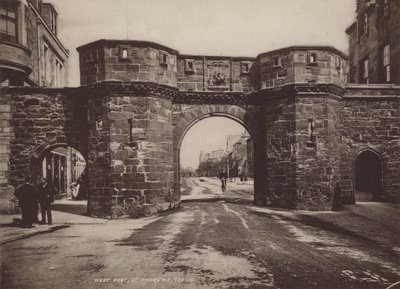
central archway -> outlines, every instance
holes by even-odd
[[[174,178],[174,189],[176,194],[180,195],[180,181],[181,177],[180,156],[180,151],[183,139],[191,127],[200,121],[210,117],[225,117],[237,122],[249,133],[253,140],[254,154],[254,202],[261,205],[265,203],[264,188],[263,180],[265,179],[265,168],[264,155],[262,154],[263,132],[260,125],[260,118],[255,115],[258,112],[249,112],[249,110],[243,107],[234,105],[191,105],[174,109],[173,122],[174,166],[175,175]]]

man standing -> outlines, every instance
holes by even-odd
[[[22,214],[22,220],[21,227],[33,228],[34,226],[32,225],[34,220],[35,204],[37,204],[37,197],[36,192],[33,185],[28,182],[27,182],[16,189],[15,195],[18,199],[19,203],[19,207],[21,208]]]
[[[53,192],[53,190],[51,186],[48,182],[46,178],[42,178],[42,180],[39,186],[39,189],[38,194],[41,212],[41,223],[44,224],[46,223],[46,213],[47,215],[48,224],[51,225],[52,223],[51,205],[54,201]]]

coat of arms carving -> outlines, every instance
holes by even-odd
[[[207,66],[208,70],[208,78],[207,80],[208,88],[212,90],[214,88],[224,88],[228,89],[229,77],[229,63],[226,61],[210,61]]]

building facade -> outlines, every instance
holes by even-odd
[[[53,87],[63,87],[67,85],[67,69],[69,52],[62,44],[57,36],[57,13],[54,6],[49,3],[42,3],[42,0],[2,0],[0,3],[0,86],[30,86]]]
[[[247,148],[250,135],[245,131],[240,135],[231,135],[227,136],[227,148],[226,152],[228,159],[228,176],[234,178],[239,177],[242,179],[246,177],[252,177],[252,163],[247,160],[253,161],[253,157],[247,154],[253,150]]]
[[[378,83],[387,83],[400,84],[400,2],[395,0],[357,0],[357,19],[346,31],[349,36],[350,67],[349,72],[349,82],[369,84]]]

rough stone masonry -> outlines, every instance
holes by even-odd
[[[194,123],[207,117],[220,116],[231,118],[244,126],[254,139],[254,202],[258,205],[276,206],[294,209],[323,210],[332,208],[335,188],[340,187],[342,200],[350,203],[356,201],[355,162],[367,150],[373,152],[382,161],[383,177],[380,194],[381,201],[399,201],[400,185],[400,112],[399,107],[400,87],[393,85],[346,85],[347,56],[333,47],[295,46],[260,54],[256,58],[240,57],[182,55],[177,51],[153,42],[119,40],[99,40],[79,48],[82,86],[76,88],[54,89],[26,87],[0,88],[0,186],[2,211],[15,210],[13,191],[28,178],[35,182],[40,178],[40,164],[46,152],[58,146],[71,146],[79,150],[87,161],[89,174],[88,209],[90,215],[111,218],[117,218],[124,215],[140,217],[180,205],[180,174],[179,155],[180,145],[186,133]]]

